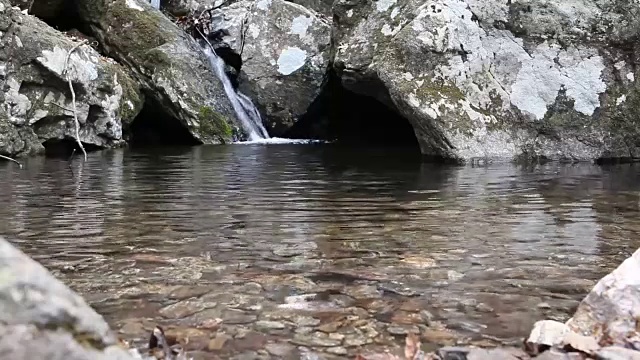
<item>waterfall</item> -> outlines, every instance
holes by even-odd
[[[159,10],[160,8],[160,0],[150,0],[151,6],[154,7],[154,8]]]
[[[237,117],[240,121],[242,126],[248,135],[249,141],[256,141],[270,138],[262,123],[262,120],[259,112],[249,97],[235,90],[230,80],[225,72],[225,63],[209,46],[204,44],[203,49],[211,65],[215,72],[216,77],[222,82],[225,92],[232,105]]]

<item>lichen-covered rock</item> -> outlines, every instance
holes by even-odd
[[[119,346],[116,337],[102,317],[93,310],[84,300],[55,278],[42,266],[14,247],[4,239],[0,238],[0,359],[31,359],[35,360],[54,359],[86,360],[103,359],[132,359],[128,352]]]
[[[640,249],[627,259],[614,271],[600,280],[593,289],[581,303],[573,317],[566,323],[574,331],[586,335],[596,337],[602,346],[611,345],[617,345],[630,347],[640,351]]]
[[[636,113],[640,110],[640,86],[634,71],[639,64],[637,39],[640,32],[640,4],[631,0],[603,1],[579,0],[568,2],[541,0],[518,1],[440,0],[421,1],[417,0],[337,0],[334,6],[334,65],[347,88],[374,97],[402,113],[412,124],[424,154],[459,160],[490,159],[547,158],[557,160],[589,160],[597,158],[637,156],[640,136]]]
[[[327,68],[329,64],[330,26],[327,21],[320,18],[318,14],[299,5],[281,0],[271,0],[253,1],[243,0],[221,9],[223,16],[219,16],[216,28],[227,31],[229,35],[222,39],[235,53],[240,54],[242,62],[240,78],[240,90],[252,98],[262,113],[268,128],[273,135],[280,135],[293,125],[300,117],[306,113],[310,105],[320,93]]]
[[[325,16],[331,16],[333,0],[285,0],[287,1],[301,5],[311,10],[313,10]]]
[[[63,72],[68,52],[79,44],[36,18],[22,13],[19,8],[10,6],[5,0],[0,0],[0,31],[3,35],[0,39],[0,117],[0,153],[11,155],[27,155],[42,152],[44,141],[75,138],[75,126],[73,118],[72,94],[68,86],[67,77]],[[142,98],[137,85],[124,69],[113,61],[101,56],[90,46],[86,44],[78,47],[68,59],[67,72],[72,82],[76,98],[76,111],[80,127],[80,139],[83,143],[102,148],[114,147],[123,144],[123,127],[132,121],[141,108]]]
[[[141,0],[78,0],[76,2],[80,16],[87,24],[100,43],[105,53],[126,66],[136,75],[144,90],[149,106],[157,107],[188,129],[195,139],[203,143],[213,143],[231,141],[231,128],[228,122],[233,123],[235,117],[231,106],[221,83],[216,77],[200,46],[159,11],[153,9],[147,1]]]

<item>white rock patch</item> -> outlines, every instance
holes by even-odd
[[[141,6],[136,3],[136,0],[126,0],[126,4],[129,8],[140,11],[144,11],[144,10]]]
[[[307,34],[307,29],[311,26],[313,21],[312,17],[308,17],[301,15],[293,19],[290,30],[290,34],[297,34],[300,38],[304,38]]]
[[[257,3],[257,8],[264,11],[268,10],[268,9],[272,2],[272,0],[259,0]]]
[[[98,75],[97,69],[95,64],[82,58],[79,54],[83,51],[81,46],[70,56],[68,65],[68,73],[71,78],[78,82],[85,83],[97,79]],[[42,54],[43,56],[37,58],[37,61],[50,70],[61,77],[68,51],[56,46],[55,45],[53,51],[43,50]]]
[[[635,82],[635,77],[634,73],[628,73],[626,77],[627,77],[627,79],[633,82],[634,80]]]
[[[378,0],[376,3],[376,10],[379,12],[385,12],[395,4],[396,4],[397,0]]]
[[[564,88],[568,97],[574,99],[574,110],[590,116],[600,105],[599,95],[606,90],[606,85],[601,78],[601,74],[605,67],[600,56],[595,55],[588,58],[577,49],[561,50],[557,45],[551,46],[545,43],[537,47],[531,59],[523,63],[516,79],[516,83],[512,85],[511,103],[521,110],[532,114],[538,119],[542,119],[546,115],[548,106],[554,103],[560,90]]]
[[[392,11],[390,16],[393,20],[399,13],[399,11],[398,7],[395,7]]]
[[[248,31],[250,35],[253,39],[257,39],[259,37],[260,33],[260,29],[256,24],[252,23],[251,23],[248,28]]]
[[[623,95],[619,97],[616,101],[616,105],[620,105],[626,101],[626,95]]]
[[[304,66],[307,58],[307,52],[296,47],[286,47],[281,53],[277,61],[278,68],[278,72],[284,75],[289,75]]]

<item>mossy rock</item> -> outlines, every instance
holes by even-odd
[[[233,129],[226,120],[226,118],[208,106],[202,106],[199,111],[199,117],[198,117],[200,124],[199,130],[201,138],[216,138],[223,143],[230,142],[233,134]]]

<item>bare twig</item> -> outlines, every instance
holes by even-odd
[[[50,103],[48,104],[50,104],[58,107],[63,110],[68,111],[73,113],[73,110],[65,107],[56,103],[52,102]]]
[[[0,154],[0,158],[10,161],[14,162],[19,165],[19,166],[22,170],[22,166],[23,167],[21,163],[14,159],[7,156],[1,155]]]
[[[215,53],[215,49],[206,37],[200,30],[201,29],[196,28],[197,31],[205,42],[207,43],[211,50]]]
[[[87,155],[85,150],[80,140],[79,135],[79,131],[80,125],[77,116],[76,103],[76,99],[75,92],[73,88],[71,78],[68,72],[68,63],[73,52],[80,46],[86,43],[88,41],[85,39],[73,47],[69,51],[65,60],[63,69],[62,74],[65,75],[67,80],[72,97],[72,109],[74,117],[75,127],[75,137],[78,145],[82,151],[84,156],[84,161],[88,160],[87,159]]]

